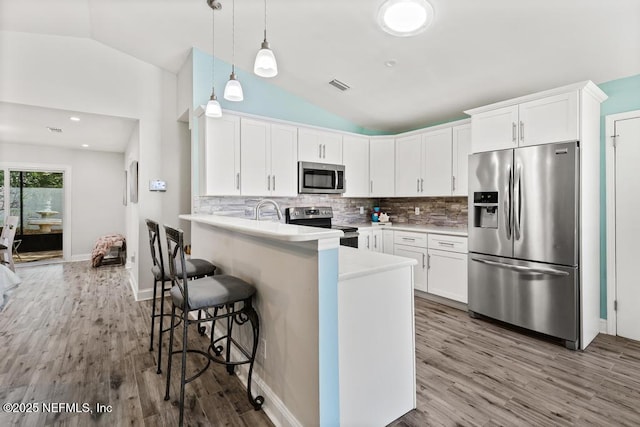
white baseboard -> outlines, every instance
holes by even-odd
[[[599,332],[605,334],[609,334],[608,330],[608,326],[607,319],[604,319],[600,318],[599,321]]]
[[[277,427],[302,427],[302,425],[270,387],[269,387],[254,370],[252,377],[252,394],[255,396],[262,395],[265,400],[262,409],[271,421]],[[236,368],[236,375],[240,380],[243,386],[246,389],[248,370],[248,365],[238,365]],[[233,358],[237,360],[244,359],[244,356],[233,346],[231,350]],[[211,330],[210,323],[205,323],[206,335],[210,336]],[[197,318],[197,312],[191,312],[190,316],[195,319]],[[217,332],[221,335],[225,333],[222,329]],[[256,363],[258,360],[258,355],[256,355]]]
[[[149,289],[139,290],[136,294],[135,292],[136,297],[136,301],[140,301],[149,300],[153,299],[153,288]]]
[[[70,261],[73,262],[86,261],[91,260],[91,254],[78,254],[76,255],[72,255]]]

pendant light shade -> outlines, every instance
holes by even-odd
[[[215,11],[221,9],[221,4],[216,0],[207,0],[207,4],[211,7],[213,13],[212,14],[212,91],[210,99],[206,106],[205,112],[205,116],[213,118],[218,118],[222,116],[222,112],[221,107],[219,103],[215,94],[215,54],[214,56],[215,48]]]
[[[269,47],[269,43],[267,42],[266,37],[262,44],[262,47],[259,51],[256,56],[254,67],[254,73],[259,76],[263,77],[268,78],[276,76],[278,72],[276,59],[274,53]]]
[[[237,79],[235,73],[235,0],[233,0],[232,5],[232,71],[230,75],[230,78],[225,87],[224,94],[224,99],[236,102],[243,101],[243,92],[242,87],[240,83]]]
[[[212,95],[206,106],[205,113],[206,117],[218,118],[222,116],[222,112],[221,107],[215,95],[215,94],[212,93]]]
[[[264,5],[264,39],[262,43],[261,48],[257,54],[254,65],[254,73],[259,76],[269,78],[276,76],[278,72],[277,64],[274,53],[270,48],[267,38],[267,5],[265,0]]]
[[[225,87],[224,96],[226,100],[238,102],[243,100],[243,91],[242,87],[240,83],[236,78],[235,72],[231,72],[230,78]]]

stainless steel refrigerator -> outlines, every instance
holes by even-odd
[[[469,157],[469,275],[468,308],[471,316],[479,314],[564,340],[567,348],[579,349],[580,312],[579,307],[579,229],[580,159],[578,142],[565,143],[542,145],[474,154]]]

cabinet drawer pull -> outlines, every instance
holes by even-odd
[[[438,244],[441,246],[454,247],[455,243],[451,242],[443,242],[439,241]]]
[[[413,241],[415,241],[415,238],[402,237],[402,240]]]

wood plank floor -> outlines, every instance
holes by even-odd
[[[80,402],[110,404],[114,412],[100,414],[9,414],[0,412],[0,426],[84,425],[177,425],[177,378],[173,379],[171,402],[163,401],[165,375],[157,375],[153,355],[148,350],[150,302],[134,302],[123,267],[90,268],[87,262],[18,268],[23,283],[12,293],[9,304],[0,315],[0,402]],[[585,352],[572,352],[558,345],[484,321],[472,319],[464,312],[416,298],[416,324],[418,408],[396,421],[392,426],[481,426],[562,425],[640,426],[640,343],[601,334]],[[245,397],[245,391],[238,379],[216,365],[187,387],[186,423],[190,425],[225,426],[272,426],[262,411],[253,411]],[[190,334],[190,345],[197,345],[204,340],[196,334]],[[189,370],[202,362],[195,358]]]
[[[407,426],[453,425],[476,426],[553,426],[557,425],[640,426],[640,342],[602,334],[584,351],[570,351],[559,345],[482,320],[471,319],[466,312],[416,298],[417,408],[392,424],[396,427]]]
[[[148,352],[151,301],[135,302],[123,267],[107,267],[92,269],[87,261],[18,268],[17,272],[24,282],[10,294],[9,303],[0,314],[0,402],[38,402],[89,403],[92,409],[98,403],[114,407],[112,413],[62,413],[10,414],[0,411],[0,425],[40,426],[45,425],[78,426],[94,425],[117,426],[127,425],[144,426],[177,426],[179,387],[179,369],[175,369],[172,378],[171,401],[163,401],[166,375],[156,375],[155,352]],[[222,366],[213,364],[205,373],[186,387],[185,425],[218,426],[273,426],[263,411],[254,411],[248,402],[245,390],[237,377],[228,375]],[[197,334],[194,327],[189,346],[206,348],[208,341]],[[188,366],[188,371],[202,365],[202,361],[195,358]],[[179,367],[179,359],[176,355],[175,361]]]

